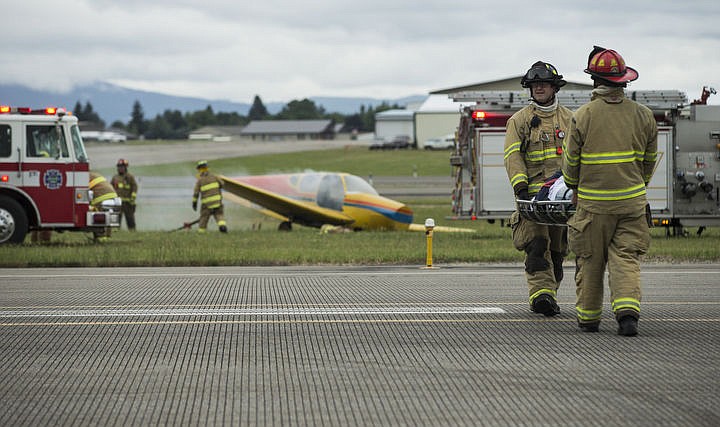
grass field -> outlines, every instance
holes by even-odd
[[[361,146],[349,146],[343,149],[262,155],[213,160],[209,163],[213,171],[228,175],[282,173],[301,172],[306,170],[344,172],[364,177],[371,175],[378,176],[411,176],[414,172],[421,176],[446,176],[450,174],[449,151],[402,150],[388,151],[374,151]],[[187,175],[192,176],[195,172],[195,162],[182,162],[178,163],[133,167],[131,172],[139,176],[168,176]],[[100,171],[109,176],[115,173],[114,168]]]
[[[426,237],[423,232],[367,232],[328,234],[320,234],[318,230],[297,226],[289,233],[277,231],[272,223],[266,223],[260,230],[232,231],[223,235],[210,227],[208,233],[201,235],[193,231],[161,232],[135,232],[119,231],[106,243],[94,243],[88,234],[78,233],[55,234],[51,243],[28,243],[18,246],[0,245],[0,267],[55,267],[74,266],[97,267],[122,266],[233,266],[268,265],[379,265],[384,264],[425,265]],[[461,226],[476,229],[477,233],[433,233],[433,259],[435,265],[463,263],[521,263],[524,255],[513,248],[509,228],[483,221],[466,221],[459,223],[444,219],[445,206],[426,204],[416,207],[416,222],[422,222],[421,218],[434,217],[439,225]],[[666,238],[663,229],[654,229],[650,253],[644,258],[648,262],[720,262],[720,229],[710,228],[698,237],[694,232],[683,238]]]

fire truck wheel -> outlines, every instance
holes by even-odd
[[[14,243],[18,244],[23,242],[28,230],[28,220],[25,212],[18,202],[13,199],[6,196],[0,196],[0,244],[7,243]]]

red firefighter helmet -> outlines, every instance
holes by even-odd
[[[622,56],[614,50],[610,49],[606,49],[595,46],[590,55],[587,68],[583,71],[593,76],[614,83],[626,83],[638,79],[638,72],[633,68],[626,66],[625,62]]]
[[[115,165],[119,167],[122,166],[127,167],[129,164],[128,160],[121,158],[117,161],[117,165]]]

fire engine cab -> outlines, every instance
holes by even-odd
[[[684,233],[682,226],[700,226],[699,232],[706,226],[720,226],[720,105],[706,105],[707,98],[715,89],[705,87],[703,98],[688,105],[686,94],[678,91],[627,91],[625,96],[649,107],[653,111],[658,127],[658,158],[654,175],[647,188],[647,196],[657,224],[676,234]],[[463,102],[474,101],[475,105],[463,107],[454,150],[450,160],[454,172],[455,184],[452,194],[452,210],[455,219],[506,219],[517,207],[504,165],[504,145],[507,119],[530,102],[530,93],[519,91],[469,91],[450,94],[450,98]],[[573,110],[590,101],[591,92],[586,90],[561,90],[556,95],[561,105]]]
[[[82,231],[99,231],[106,227],[120,227],[119,200],[109,200],[103,205],[91,209],[92,192],[89,188],[89,163],[78,125],[78,119],[62,109],[50,108],[38,110],[5,106],[0,106],[0,243],[22,243],[30,230]]]

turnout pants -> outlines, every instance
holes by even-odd
[[[576,309],[578,321],[581,325],[599,323],[602,315],[603,285],[606,264],[609,274],[610,297],[613,311],[617,319],[629,314],[639,319],[641,294],[640,269],[640,256],[648,252],[650,241],[650,233],[644,210],[629,214],[602,214],[592,213],[579,207],[569,222],[569,247],[576,255]]]
[[[548,294],[555,298],[561,277],[557,281],[554,271],[554,263],[558,263],[557,269],[562,270],[562,261],[567,252],[567,232],[566,227],[541,225],[525,219],[517,211],[510,217],[510,224],[512,229],[513,243],[517,250],[526,252],[525,263],[525,270],[529,293],[529,302],[532,307],[533,302],[539,295]]]
[[[224,210],[222,205],[216,208],[201,207],[200,218],[198,225],[198,232],[205,232],[211,215],[213,216],[218,226],[223,226],[227,224],[224,218]]]
[[[125,217],[128,230],[134,231],[136,227],[135,218],[135,213],[136,205],[123,201],[121,205],[121,211],[120,220],[122,223],[122,217]]]

